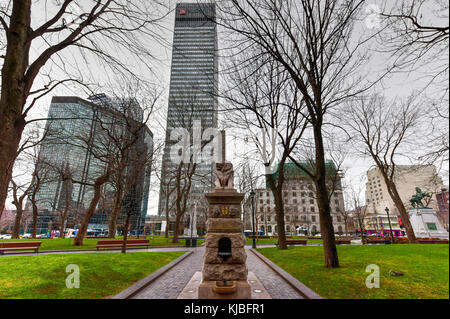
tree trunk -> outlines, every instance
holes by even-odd
[[[96,179],[94,185],[94,194],[93,198],[90,203],[89,207],[77,233],[77,235],[74,241],[75,246],[83,246],[83,240],[86,235],[88,227],[89,222],[91,218],[94,214],[96,210],[96,208],[101,196],[101,189],[102,185],[108,181],[110,174],[109,169],[105,174]]]
[[[28,64],[28,56],[29,48],[28,33],[30,29],[31,13],[31,0],[25,0],[21,1],[14,1],[11,15],[9,28],[6,32],[8,44],[6,52],[4,57],[2,71],[2,84],[0,100],[0,210],[1,212],[4,208],[8,190],[8,186],[11,179],[13,165],[16,158],[18,149],[25,123],[22,113],[25,102],[25,85],[24,74]]]
[[[166,192],[165,207],[166,217],[165,215],[166,220],[165,237],[165,238],[169,238],[169,197],[171,193],[169,193],[170,182],[169,184],[168,182]]]
[[[280,163],[278,167],[278,179],[276,183],[272,174],[266,175],[274,198],[276,214],[276,218],[278,231],[278,249],[283,249],[281,250],[287,249],[285,230],[284,213],[284,205],[282,195],[282,188],[284,181],[284,165],[285,157]]]
[[[124,230],[123,241],[121,253],[126,253],[126,247],[127,243],[128,231],[129,227],[130,213],[127,213],[126,219],[125,222]]]
[[[273,192],[274,196],[275,205],[276,213],[276,217],[278,228],[278,249],[282,250],[287,249],[286,238],[285,230],[284,213],[284,208],[282,196],[281,191],[276,191],[278,192]]]
[[[409,215],[398,193],[395,183],[389,181],[389,184],[388,191],[390,195],[393,200],[395,205],[399,211],[404,226],[407,234],[408,240],[410,243],[414,243],[418,241],[417,240],[412,226],[410,222]]]
[[[14,225],[12,235],[12,239],[19,239],[21,222],[23,211],[21,207],[17,206],[16,209],[16,213]]]
[[[180,223],[182,215],[181,214],[177,214],[175,220],[174,235],[172,241],[172,243],[178,243],[179,233]]]
[[[314,127],[314,131],[316,159],[316,172],[314,181],[316,189],[317,202],[319,210],[321,232],[323,241],[325,262],[325,267],[330,268],[335,268],[339,267],[339,263],[335,241],[334,230],[331,216],[330,201],[328,195],[328,191],[326,183],[326,173],[325,159],[321,127],[322,126],[316,123]]]
[[[116,205],[116,203],[115,202],[111,215],[109,224],[108,237],[109,238],[115,238],[115,236],[117,228],[117,220],[119,215],[122,208],[122,206],[120,203]]]
[[[34,198],[31,200],[32,204],[32,210],[33,214],[32,219],[33,219],[32,234],[32,238],[36,238],[37,233],[37,229],[38,211],[38,207],[37,207],[35,198]]]
[[[61,215],[60,235],[60,238],[65,238],[64,231],[65,233],[65,222],[67,217],[67,213],[66,208],[62,214]]]
[[[345,236],[348,236],[348,217],[344,218],[345,233]]]
[[[117,221],[122,209],[123,189],[124,185],[123,184],[124,175],[122,174],[123,168],[125,165],[124,159],[123,158],[120,164],[120,170],[118,174],[117,181],[116,193],[115,193],[113,210],[112,211],[110,220],[109,225],[108,237],[111,238],[115,238],[115,235],[117,227]]]

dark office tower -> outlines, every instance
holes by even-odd
[[[132,161],[127,166],[125,171],[137,177],[132,184],[123,202],[123,212],[119,218],[119,224],[125,217],[125,208],[129,208],[133,213],[130,229],[134,232],[144,226],[148,203],[151,169],[151,156],[153,152],[153,135],[149,128],[142,122],[143,116],[143,110],[135,100],[113,99],[103,94],[89,97],[89,101],[76,97],[53,97],[49,111],[45,137],[42,142],[37,166],[45,173],[46,178],[36,196],[39,210],[38,233],[44,233],[57,225],[59,211],[63,210],[68,202],[71,215],[67,220],[67,227],[72,228],[79,224],[81,215],[88,208],[93,195],[93,181],[106,170],[108,155],[115,151],[113,139],[123,135],[131,134],[127,126],[136,125],[136,140],[126,153],[133,158],[150,159],[145,167],[137,166],[136,161]],[[102,189],[103,194],[97,208],[97,213],[90,219],[89,230],[107,230],[114,196],[116,190],[114,173]],[[65,177],[71,175],[71,179]]]
[[[176,7],[172,62],[166,135],[162,167],[162,175],[158,215],[165,215],[166,191],[171,187],[177,168],[177,164],[171,161],[170,153],[171,147],[178,141],[171,141],[170,136],[173,129],[182,128],[190,132],[192,142],[194,121],[201,121],[201,129],[203,133],[206,128],[218,128],[218,110],[217,87],[218,83],[217,28],[215,21],[215,5],[211,3],[179,3]],[[204,192],[210,190],[212,185],[212,163],[204,161],[197,166],[193,180],[191,191],[191,203],[196,203],[196,198],[201,199]],[[177,191],[173,191],[169,198],[169,202],[173,202]]]

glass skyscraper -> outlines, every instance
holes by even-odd
[[[50,107],[46,127],[46,134],[42,142],[37,165],[52,168],[47,172],[46,181],[38,191],[36,197],[40,214],[38,225],[38,233],[47,232],[51,226],[49,222],[58,227],[56,211],[63,209],[66,203],[65,193],[69,191],[70,203],[74,224],[68,218],[68,226],[73,227],[81,220],[75,215],[80,214],[88,207],[93,195],[93,181],[104,172],[107,165],[104,159],[114,147],[106,148],[112,135],[105,134],[106,130],[114,131],[116,136],[127,133],[124,122],[125,116],[138,126],[142,125],[143,113],[142,108],[134,101],[129,102],[110,99],[104,93],[92,97],[87,101],[78,97],[53,97]],[[139,168],[138,179],[133,188],[137,195],[132,204],[134,215],[141,218],[134,217],[130,228],[134,230],[138,225],[144,226],[147,210],[151,170],[151,159],[145,168]],[[98,212],[92,217],[89,225],[90,229],[107,229],[112,200],[114,193],[114,180],[113,176],[104,187],[104,195],[99,203]],[[135,152],[136,156],[150,157],[153,151],[153,135],[146,124],[139,128],[138,139],[129,150]],[[72,179],[80,183],[63,181],[61,172],[70,171]],[[131,166],[126,170],[132,170]]]
[[[177,165],[171,161],[170,154],[171,147],[178,141],[170,141],[170,135],[173,129],[182,128],[190,132],[192,141],[194,121],[201,121],[201,130],[218,127],[218,58],[217,54],[218,46],[215,4],[211,3],[180,3],[176,5],[170,85],[166,135],[163,159],[159,206],[158,215],[165,215],[166,190],[168,184],[173,186],[173,179],[176,173]],[[196,167],[191,190],[191,203],[201,199],[204,192],[211,190],[213,180],[212,173],[213,163],[203,162]],[[169,197],[169,202],[173,202],[176,194],[175,190]]]

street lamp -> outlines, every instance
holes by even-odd
[[[256,248],[255,233],[255,217],[254,206],[255,208],[254,201],[255,193],[253,189],[250,192],[251,201],[252,211],[252,231],[253,235],[252,248]]]
[[[385,210],[387,214],[389,224],[391,237],[391,242],[394,243],[394,239],[391,223],[389,213],[389,208],[387,207],[386,206]]]

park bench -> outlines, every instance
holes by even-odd
[[[423,244],[448,244],[449,242],[448,240],[442,239],[418,239],[417,242]]]
[[[351,244],[351,240],[349,239],[337,239],[336,238],[335,243],[339,245],[342,244]]]
[[[390,243],[392,242],[388,239],[381,239],[367,238],[366,240],[365,238],[365,243],[370,244],[383,244]]]
[[[396,243],[402,244],[405,243],[409,243],[408,239],[405,237],[394,237],[395,244]]]
[[[0,242],[0,254],[3,255],[5,251],[21,251],[32,250],[34,250],[37,254],[40,247],[42,242],[29,242],[26,241],[22,242]]]
[[[96,247],[98,251],[99,249],[100,248],[107,248],[122,247],[124,240],[98,240]],[[150,244],[150,240],[127,240],[126,248],[130,248],[137,247],[142,247],[146,246],[148,248]]]
[[[305,245],[307,244],[307,240],[286,240],[286,244],[289,245]],[[277,241],[276,246],[278,246],[278,242]]]

